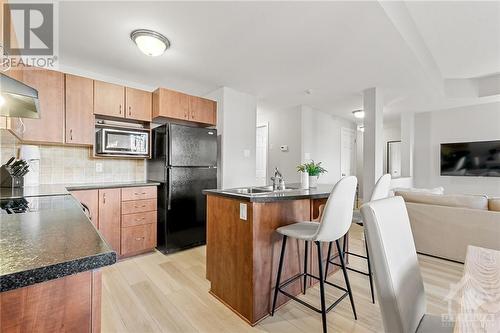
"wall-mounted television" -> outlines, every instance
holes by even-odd
[[[457,143],[441,143],[441,176],[470,176],[493,177],[500,177],[500,140],[494,141],[469,142]]]

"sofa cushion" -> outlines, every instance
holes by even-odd
[[[488,209],[491,211],[496,211],[500,212],[500,197],[495,197],[493,198],[489,198],[488,201]]]
[[[488,197],[481,195],[440,195],[424,193],[410,192],[403,191],[399,191],[395,194],[402,196],[406,203],[407,202],[418,203],[434,205],[454,207],[461,207],[465,208],[474,209],[488,210]]]

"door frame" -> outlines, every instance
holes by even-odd
[[[266,183],[263,185],[266,185],[268,176],[269,156],[269,122],[260,122],[256,124],[256,130],[260,127],[266,127],[267,131],[266,132],[266,149],[265,153],[266,157],[265,174],[264,178]],[[256,177],[256,181],[257,179],[257,175],[255,175]],[[256,150],[256,155],[257,153],[257,148]],[[254,137],[257,138],[257,137],[258,136]]]
[[[357,139],[356,130],[353,129],[349,127],[341,127],[340,134],[340,147],[339,170],[339,174],[340,180],[343,176],[342,175],[342,156],[343,144],[342,140],[343,134],[344,132],[348,132],[351,133],[354,139],[354,146],[352,152],[352,159],[353,165],[351,165],[351,172],[354,169],[353,175],[356,175],[357,158],[356,157],[356,143]]]

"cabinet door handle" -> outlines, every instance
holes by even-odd
[[[103,204],[107,203],[106,202],[106,195],[104,192],[103,197]]]
[[[145,217],[140,218],[136,219],[136,222],[138,222],[142,220],[145,220]]]
[[[123,113],[122,112],[122,106],[120,103],[119,108],[119,114]]]
[[[134,208],[143,208],[147,206],[145,205],[139,206],[135,205]]]
[[[129,117],[131,114],[131,106],[129,106]]]
[[[70,129],[70,140],[72,141],[73,140],[73,136],[72,135],[73,131],[74,130]]]
[[[134,192],[134,195],[144,195],[147,193],[145,192],[139,192],[141,193],[137,192]]]
[[[140,241],[144,239],[144,237],[139,237],[135,238],[136,241]]]

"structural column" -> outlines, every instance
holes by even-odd
[[[414,138],[415,134],[414,130],[415,126],[415,117],[414,113],[402,113],[401,116],[401,177],[413,177],[413,166],[414,144]]]
[[[375,184],[378,179],[383,173],[383,99],[380,89],[375,88],[369,88],[363,91],[363,108],[365,113],[364,124],[363,147],[363,201],[365,202],[369,200]]]

